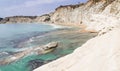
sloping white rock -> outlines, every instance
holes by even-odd
[[[91,18],[88,18],[90,19],[86,21],[87,26],[86,30],[91,30],[92,29],[98,31],[98,32],[104,28],[111,27],[118,27],[120,24],[120,20],[116,17],[108,15],[102,14],[91,14]]]
[[[61,7],[56,10],[51,17],[51,21],[54,23],[70,24],[74,24],[81,25],[81,24],[86,26],[86,30],[88,31],[93,30],[97,32],[102,29],[103,29],[103,27],[114,25],[116,22],[120,22],[120,0],[105,0],[95,3],[93,3],[89,1],[88,2],[84,4],[79,6],[79,7],[73,9],[73,8],[67,6],[65,7]],[[108,5],[107,2],[104,1],[109,1]]]
[[[98,36],[89,40],[82,46],[76,49],[73,53],[61,58],[49,63],[38,68],[33,71],[120,71],[120,30],[119,28],[115,28],[111,30],[104,34],[100,36]]]

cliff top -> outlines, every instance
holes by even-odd
[[[4,17],[7,18],[29,18],[34,19],[38,16],[12,16],[8,17]]]
[[[85,4],[83,3],[79,3],[81,4],[69,5],[63,5],[65,6],[62,5],[55,9],[56,10],[63,8],[70,8],[74,9],[79,7]]]
[[[111,2],[116,0],[88,0],[91,2],[102,2],[100,1],[107,2]]]

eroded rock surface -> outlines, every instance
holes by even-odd
[[[34,70],[35,71],[120,71],[120,55],[119,57],[120,53],[120,43],[119,45],[120,40],[119,35],[120,37],[120,28],[115,28],[111,30],[106,32],[107,33],[100,35],[102,36],[98,36],[89,40],[84,44],[80,47],[78,48],[72,53],[68,55],[58,59],[54,61],[40,67]]]
[[[6,17],[1,20],[0,19],[0,23],[30,23],[34,22],[34,19],[38,16],[12,16],[10,17]]]
[[[44,54],[52,51],[58,46],[58,42],[52,42],[46,45],[36,47],[30,48],[28,48],[22,51],[12,55],[4,59],[1,59],[0,61],[0,65],[3,65],[8,64],[12,62],[16,61],[22,58],[27,55],[28,55],[32,53],[39,54]]]

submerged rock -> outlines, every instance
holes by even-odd
[[[44,54],[52,51],[58,46],[58,42],[52,42],[46,45],[36,47],[30,48],[26,48],[26,49],[22,51],[12,55],[4,59],[0,60],[0,65],[3,65],[8,64],[12,62],[16,61],[22,58],[27,55],[28,55],[32,53],[39,54]]]
[[[51,61],[51,60],[46,61],[39,59],[35,59],[37,60],[32,60],[28,62],[27,66],[31,69],[31,71],[39,67],[40,66],[41,66]]]
[[[29,61],[27,66],[30,67],[31,71],[32,70],[44,64],[45,64],[43,60],[37,59],[35,60],[33,60]]]
[[[58,46],[58,42],[52,42],[50,43],[46,45],[45,44],[46,49],[50,49]]]
[[[53,51],[57,46],[58,48],[58,42],[52,42],[50,43],[46,44],[48,45],[43,46],[39,46],[34,48],[33,51],[38,54],[44,53],[43,54]]]

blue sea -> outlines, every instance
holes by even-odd
[[[0,71],[31,71],[36,68],[40,66],[41,64],[45,64],[54,60],[58,58],[66,55],[73,52],[73,50],[80,46],[84,43],[89,39],[93,37],[94,35],[95,34],[83,33],[83,34],[76,32],[79,28],[77,29],[72,27],[68,28],[54,25],[44,24],[38,24],[32,23],[34,24],[0,24],[0,59],[2,59],[6,58],[11,55],[15,54],[27,48],[31,48],[32,47],[44,45],[50,42],[55,41],[59,42],[59,46],[52,52],[45,54],[40,55],[32,54],[26,56],[21,59],[16,61],[9,64],[4,65],[0,65]]]

